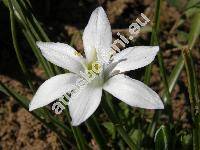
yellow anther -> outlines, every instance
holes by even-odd
[[[75,55],[80,56],[81,56],[81,53],[80,53],[76,51],[75,50]]]
[[[92,64],[92,68],[93,72],[96,72],[94,73],[99,74],[102,70],[101,64],[97,62],[93,62]]]
[[[102,71],[102,67],[100,63],[95,61],[92,62],[91,61],[88,65],[87,63],[87,70],[91,70],[95,73],[98,74]]]

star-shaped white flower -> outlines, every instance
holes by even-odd
[[[31,111],[49,104],[50,103],[61,97],[66,93],[72,90],[77,80],[81,78],[80,72],[86,72],[90,67],[92,62],[98,61],[103,62],[102,71],[90,82],[74,97],[70,98],[68,106],[72,120],[72,125],[76,126],[80,124],[90,117],[96,110],[100,103],[102,95],[102,90],[107,91],[115,97],[131,106],[139,107],[149,109],[163,109],[164,107],[160,97],[152,90],[140,81],[131,78],[123,74],[124,72],[137,69],[145,66],[151,63],[154,59],[159,49],[159,46],[138,46],[126,48],[112,57],[112,61],[110,61],[110,55],[109,50],[111,49],[112,39],[112,34],[110,24],[106,15],[102,7],[98,7],[93,12],[83,34],[83,41],[85,54],[86,58],[80,55],[77,55],[77,51],[69,45],[61,43],[45,42],[37,42],[37,46],[40,48],[42,53],[45,58],[56,65],[61,67],[70,71],[72,73],[61,74],[53,77],[44,82],[39,88],[33,98],[28,109]]]

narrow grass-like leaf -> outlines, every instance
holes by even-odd
[[[105,92],[104,99],[103,99],[101,104],[102,104],[103,109],[107,115],[114,125],[116,129],[119,134],[131,149],[132,150],[133,150],[137,149],[137,145],[135,144],[127,133],[124,128],[121,124],[116,112],[114,109],[113,105],[111,101],[111,96],[109,96],[109,94]]]
[[[21,28],[27,32],[28,32],[29,36],[31,36],[32,40],[32,41],[36,42],[36,41],[40,40],[40,38],[29,19],[26,15],[28,15],[26,14],[28,13],[23,10],[22,9],[18,2],[19,1],[12,1],[14,0],[11,1],[12,5],[13,9],[14,9],[14,13],[16,17],[19,24],[20,24]],[[50,66],[49,62],[48,62],[43,58],[41,53],[38,49],[36,45],[36,48],[33,49],[37,51],[35,52],[38,54],[35,54],[38,60],[45,71],[47,76],[50,77],[54,75],[52,70],[53,69],[48,66]],[[4,4],[6,5],[7,4],[7,0],[4,0]],[[33,43],[32,45],[34,45]]]
[[[169,148],[169,132],[167,128],[168,127],[166,127],[162,125],[156,132],[154,140],[155,144],[155,150],[168,150]]]
[[[112,139],[115,139],[116,135],[116,129],[113,123],[111,122],[104,122],[103,125],[107,130],[108,132],[112,137]]]
[[[49,39],[42,28],[41,27],[40,25],[32,14],[31,14],[29,15],[28,15],[30,20],[31,20],[30,22],[32,23],[32,24],[31,24],[28,21],[28,23],[31,28],[33,32],[37,39],[37,37],[42,37],[42,40],[46,41],[50,41]],[[91,129],[95,128],[96,129],[91,131],[93,131],[92,134],[95,139],[96,139],[97,143],[99,143],[97,142],[101,143],[101,147],[104,142],[105,144],[105,139],[102,135],[102,133],[100,129],[100,127],[98,127],[98,124],[95,124],[94,120],[90,120],[90,123],[88,125],[89,128]],[[24,10],[28,10],[27,9],[29,10],[24,1],[22,0],[20,0],[24,7],[25,7]],[[34,25],[34,30],[36,27],[36,29],[40,35],[40,36],[37,34],[36,33],[33,29],[31,25],[32,25],[33,24]],[[59,69],[55,66],[54,67],[55,71],[58,73],[60,73]],[[31,34],[28,35],[31,36]],[[38,40],[40,40],[39,38]],[[36,49],[37,51],[37,48]]]
[[[37,37],[36,40],[39,41],[39,40],[42,41],[50,42],[50,40],[47,35],[44,31],[39,23],[35,17],[31,12],[30,14],[30,10],[32,10],[29,4],[27,4],[29,3],[23,0],[20,0],[19,3],[21,7],[23,6],[24,13],[25,12],[27,12],[28,19],[28,23],[30,28],[36,36]],[[55,73],[61,73],[58,67],[55,65],[51,63],[50,64],[47,60],[47,64],[49,68],[52,75],[55,75]]]
[[[138,129],[135,129],[131,135],[131,139],[137,144],[138,149],[141,149],[141,142],[143,138],[143,135],[142,130]]]
[[[192,60],[192,56],[191,55],[190,50],[185,48],[182,52],[183,54],[185,66],[187,74],[188,88],[189,96],[191,107],[191,111],[193,123],[193,149],[195,150],[199,150],[200,148],[200,111],[200,99],[199,95],[198,84],[196,78],[194,65]]]
[[[8,5],[9,9],[10,13],[10,18],[11,28],[12,38],[13,44],[15,51],[18,61],[23,73],[26,78],[27,82],[29,86],[33,93],[35,90],[35,89],[30,78],[30,75],[21,55],[20,49],[18,44],[16,32],[16,27],[14,14],[12,5],[10,0],[9,1]]]
[[[90,131],[92,135],[96,141],[99,147],[99,149],[104,150],[106,147],[106,139],[97,122],[96,121],[95,117],[93,116],[92,116],[85,122],[87,123],[85,123],[88,128]]]
[[[40,52],[35,42],[35,39],[34,39],[29,31],[22,29],[22,31],[27,40],[37,59],[41,65],[45,72],[48,77],[51,77],[51,75],[48,70],[48,68],[44,62],[43,60],[45,59],[40,55]]]
[[[167,77],[165,68],[163,58],[161,51],[159,51],[158,54],[158,59],[160,72],[164,86],[165,89],[164,92],[166,96],[166,100],[165,103],[168,111],[167,115],[168,114],[171,121],[172,121],[171,104],[171,98],[169,90],[169,86],[167,81]],[[156,3],[155,20],[155,24],[154,24],[151,36],[151,45],[158,45],[159,43],[158,37],[159,29],[160,14],[160,10],[162,2],[162,0],[157,0]],[[150,80],[150,77],[152,65],[151,63],[146,69],[145,71],[144,82],[147,84],[149,84]],[[151,130],[154,125],[153,126],[155,119],[150,125],[149,130],[147,132],[148,135],[152,135],[152,130]]]
[[[0,81],[0,91],[7,95],[8,96],[10,96],[14,98],[21,106],[27,110],[28,110],[29,102],[27,98],[19,94],[15,91],[8,87],[2,83]],[[38,110],[30,112],[30,113],[40,121],[46,126],[50,129],[55,132],[60,136],[63,138],[67,138],[66,137],[59,129],[54,123],[55,122],[47,121],[41,110],[43,109],[38,109]],[[69,137],[70,135],[70,130],[67,129],[66,132],[68,132]]]
[[[187,17],[191,17],[192,16],[198,12],[200,12],[200,1],[198,0],[192,0],[188,1],[188,2],[186,6],[185,13],[185,14]]]
[[[199,28],[200,24],[199,13],[197,13],[193,18],[193,24],[191,26],[189,35],[188,44],[189,49],[192,49],[196,41],[197,40],[200,33]],[[180,56],[175,67],[174,68],[171,73],[168,81],[169,87],[169,92],[171,93],[181,72],[184,66],[184,63],[183,56]],[[153,137],[154,133],[155,133],[156,125],[161,113],[160,111],[156,111],[156,113],[154,115],[153,120],[149,126],[148,128],[148,132],[151,137]],[[164,93],[163,98],[164,101],[166,101],[166,93]]]
[[[87,146],[86,145],[87,142],[83,136],[81,131],[78,127],[74,127],[70,124],[71,129],[73,133],[75,139],[79,150],[86,150]],[[70,118],[69,111],[68,112],[67,107],[64,111],[66,117],[68,122],[70,122]]]
[[[200,32],[200,12],[199,12],[195,14],[192,20],[191,29],[189,35],[188,44],[190,49],[193,47],[196,41],[199,36]]]
[[[154,20],[154,24],[152,30],[150,45],[157,45],[158,43],[157,38],[157,34],[159,33],[158,29],[159,31],[159,24],[160,16],[160,12],[161,0],[156,0],[156,7]],[[151,64],[147,66],[145,72],[144,78],[144,82],[145,84],[149,84],[150,80],[150,77],[152,68],[152,64]]]

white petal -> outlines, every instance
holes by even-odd
[[[97,81],[99,80],[95,78],[93,81],[83,88],[81,89],[80,90],[76,96],[72,96],[70,99],[69,103],[69,107],[70,115],[72,119],[72,125],[75,126],[79,125],[80,124],[90,117],[95,111],[99,105],[101,100],[102,92],[102,83],[99,83],[102,81]]]
[[[61,67],[66,69],[72,72],[79,74],[80,70],[83,71],[83,68],[82,63],[84,63],[84,58],[81,56],[77,55],[77,51],[73,48],[70,46],[66,44],[57,42],[58,43],[48,42],[36,42],[37,46],[40,48],[42,53],[45,58],[54,64]]]
[[[103,89],[107,91],[119,99],[132,106],[149,109],[163,109],[164,107],[162,102],[160,98],[157,93],[156,93],[147,86],[141,82],[137,80],[131,79],[130,77],[126,76],[123,74],[119,74],[109,79],[104,85]]]
[[[121,59],[126,59],[126,61],[122,61],[122,62],[118,64],[114,70],[120,70],[120,72],[123,72],[137,69],[145,66],[151,63],[154,59],[156,55],[159,50],[159,47],[157,46],[137,46],[133,47],[130,47],[124,50],[123,50],[119,53],[113,56],[113,62],[115,62]]]
[[[84,31],[83,36],[83,41],[86,57],[89,62],[93,61],[95,58],[97,52],[97,57],[99,61],[101,61],[108,62],[109,60],[110,55],[109,52],[111,47],[112,41],[112,36],[111,27],[109,21],[105,12],[102,7],[99,7],[94,10]]]
[[[103,71],[104,79],[106,80],[110,78],[110,77],[120,73],[120,71],[119,70],[115,70],[113,73],[113,69],[121,62],[126,60],[127,59],[122,60],[124,59],[120,59],[119,61],[114,62],[110,62],[110,64],[106,65],[104,70]]]
[[[61,97],[66,93],[71,90],[72,90],[75,83],[78,78],[78,75],[72,73],[68,73],[66,74],[61,74],[53,77],[45,81],[39,88],[35,94],[29,106],[29,111],[31,111],[33,110],[44,106],[47,105],[57,99]]]

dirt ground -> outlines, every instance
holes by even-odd
[[[51,131],[45,127],[25,110],[17,104],[17,102],[10,97],[5,96],[4,94],[0,93],[0,150],[50,150],[56,150],[61,149],[61,145],[57,136]],[[82,43],[80,35],[74,36],[77,30],[83,30],[87,23],[91,12],[97,5],[96,1],[92,0],[72,1],[58,1],[52,0],[48,3],[48,1],[36,2],[32,0],[33,8],[37,18],[41,21],[52,41],[62,41],[66,42],[75,37],[76,39],[75,47],[80,51],[82,50]],[[13,48],[12,43],[9,26],[9,15],[6,9],[0,1],[0,17],[3,24],[0,21],[0,33],[2,33],[2,37],[0,37],[0,80],[24,95],[30,98],[32,97],[31,93],[24,84],[23,76],[21,74]],[[116,31],[126,34],[128,26],[138,17],[140,13],[145,13],[148,17],[152,18],[155,2],[152,0],[103,0],[103,6],[107,12],[110,21],[112,26],[114,36],[116,36]],[[173,69],[181,52],[179,49],[175,49],[173,45],[177,43],[185,44],[186,42],[185,38],[178,38],[177,30],[182,30],[188,34],[190,22],[186,23],[180,29],[172,28],[178,19],[180,19],[182,12],[176,8],[164,2],[162,10],[169,13],[161,13],[161,23],[160,44],[163,54],[166,68],[168,73]],[[182,128],[191,128],[191,123],[190,116],[188,116],[189,109],[188,105],[189,103],[187,89],[186,73],[183,70],[172,94],[173,113],[174,121]],[[22,36],[18,37],[22,39],[20,43],[24,51],[23,56],[33,75],[35,84],[38,85],[44,81],[45,77],[43,72],[37,64],[36,60],[30,50]],[[158,63],[154,63],[151,81],[151,87],[161,94],[162,92],[163,86],[160,82]],[[200,68],[200,56],[199,51],[194,51],[199,49],[200,45],[195,47],[193,54],[195,63],[195,67]],[[140,35],[139,40],[149,45],[150,34],[146,33]],[[197,71],[198,79],[200,79],[200,72]],[[43,5],[47,2],[50,6]],[[134,73],[130,73],[131,77]]]

